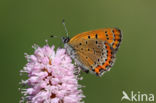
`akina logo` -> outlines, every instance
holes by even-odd
[[[122,96],[121,101],[127,101],[125,100],[135,102],[140,102],[144,101],[145,103],[145,101],[149,103],[149,102],[153,102],[154,100],[154,94],[153,93],[145,94],[147,93],[142,93],[139,91],[137,92],[131,91],[129,94],[124,91],[122,91],[123,97]]]

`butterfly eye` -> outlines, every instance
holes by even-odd
[[[90,39],[90,36],[88,36],[88,39]]]
[[[70,41],[69,37],[62,37],[63,44],[64,43],[68,43]]]

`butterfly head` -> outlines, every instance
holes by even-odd
[[[69,42],[70,40],[70,38],[68,37],[62,37],[62,41],[64,44]]]

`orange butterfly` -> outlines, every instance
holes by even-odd
[[[101,76],[105,71],[109,71],[113,64],[114,64],[115,58],[116,53],[120,45],[122,38],[121,30],[120,30],[116,28],[106,28],[102,29],[94,30],[86,32],[85,32],[78,34],[72,38],[70,39],[67,32],[67,36],[62,38],[63,43],[68,55],[72,56],[71,57],[82,70],[86,72],[90,72],[95,74],[99,76]],[[68,31],[67,30],[65,26],[65,28],[66,32]],[[65,23],[63,21],[64,27],[65,25]]]

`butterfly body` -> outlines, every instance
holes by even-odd
[[[101,76],[105,71],[109,71],[112,66],[113,65],[115,60],[115,56],[120,44],[121,40],[121,32],[119,29],[113,28],[103,28],[105,29],[101,29],[85,32],[78,34],[72,38],[70,40],[69,37],[63,38],[64,46],[67,52],[67,54],[71,56],[71,57],[82,70],[86,72],[90,71],[90,72],[95,74],[99,76]]]

